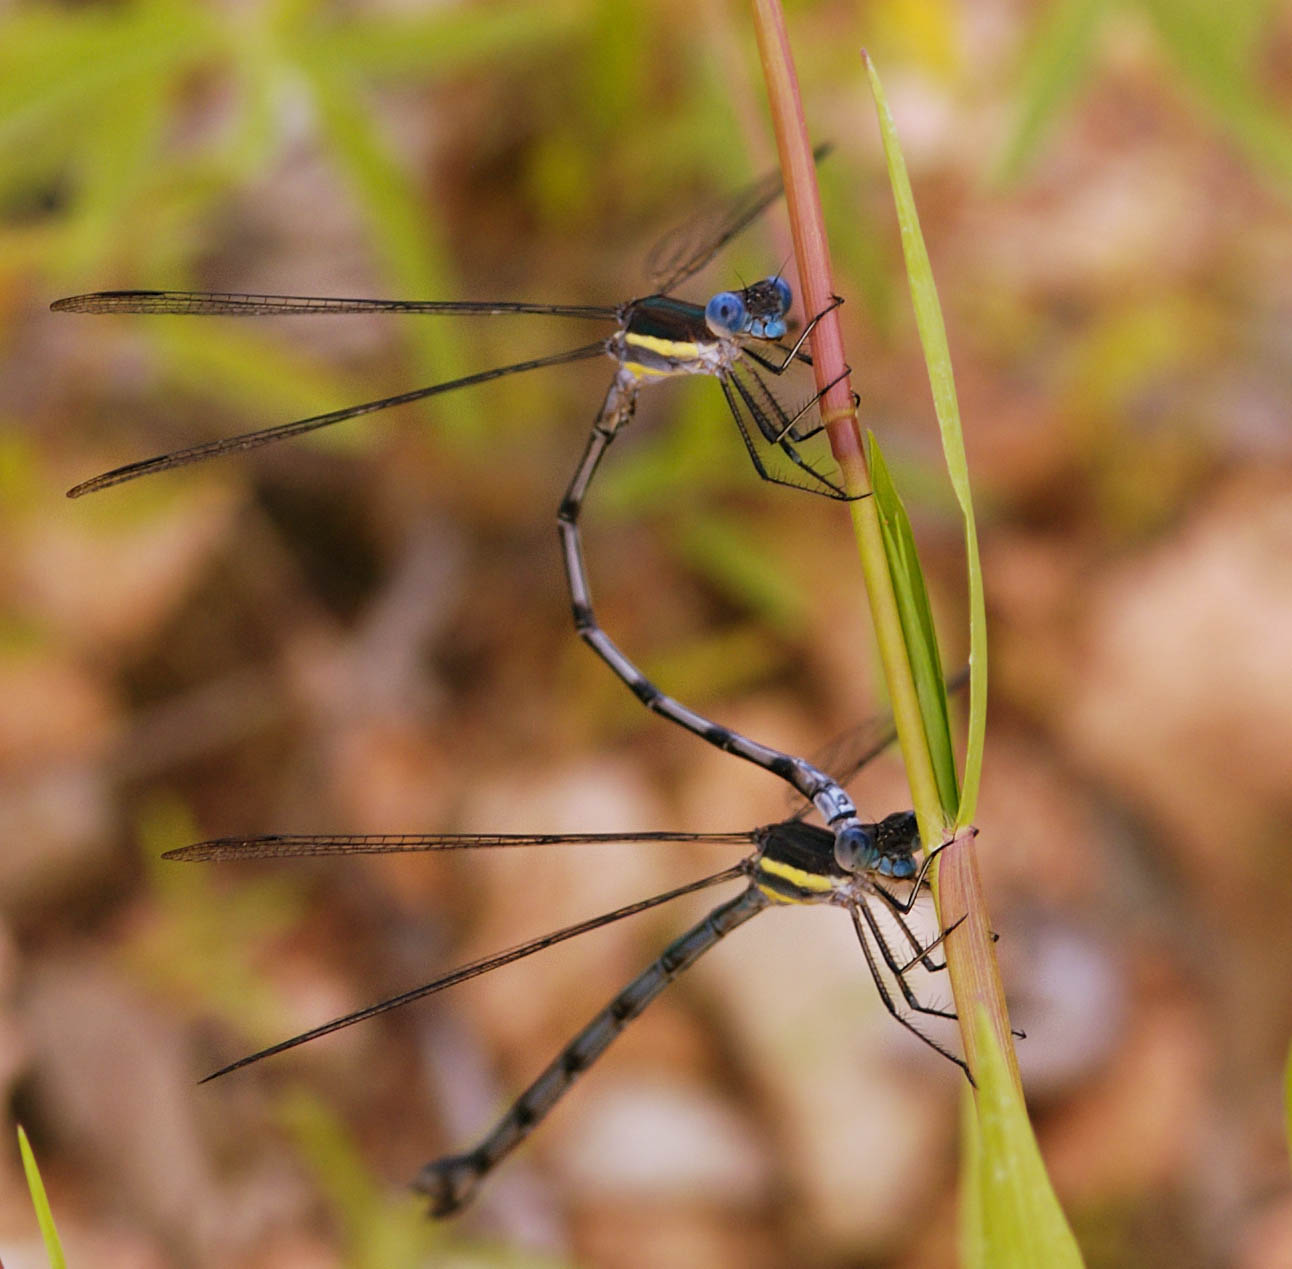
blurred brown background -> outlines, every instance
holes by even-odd
[[[234,867],[159,864],[160,851],[199,837],[248,832],[747,828],[785,813],[776,782],[648,716],[571,635],[553,514],[610,373],[609,361],[536,374],[69,504],[66,487],[109,466],[592,339],[572,323],[340,318],[245,323],[49,315],[55,296],[126,286],[610,303],[641,293],[646,248],[698,201],[736,188],[773,162],[746,12],[725,3],[135,3],[7,7],[0,16],[0,463],[5,615],[0,653],[0,1061],[12,1115],[31,1133],[72,1262],[93,1266],[708,1265],[936,1266],[954,1264],[959,1077],[882,1014],[842,914],[786,911],[742,929],[659,1000],[455,1225],[427,1227],[402,1186],[431,1156],[472,1143],[574,1030],[689,917],[667,908],[204,1088],[195,1081],[217,1065],[476,956],[721,867],[711,849],[655,846]],[[1036,1127],[1060,1196],[1092,1266],[1292,1265],[1292,1211],[1280,1083],[1289,1032],[1292,599],[1289,407],[1292,402],[1292,10],[1269,0],[920,4],[793,4],[789,17],[811,130],[837,147],[821,174],[862,418],[883,440],[916,524],[951,666],[963,656],[962,546],[942,471],[859,47],[876,56],[906,150],[950,333],[980,515],[991,622],[993,692],[979,842]],[[657,389],[612,454],[585,516],[594,589],[604,625],[670,692],[757,737],[807,755],[880,706],[858,569],[844,510],[756,480],[709,381]],[[0,1167],[0,1255],[10,1267],[44,1263],[14,1151]],[[716,266],[717,285],[770,272],[786,253],[780,208]],[[875,817],[905,803],[892,757],[858,781],[858,804]]]

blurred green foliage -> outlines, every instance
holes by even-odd
[[[424,1201],[409,1194],[394,1195],[374,1182],[351,1136],[318,1098],[297,1089],[284,1097],[278,1108],[279,1121],[316,1177],[322,1192],[329,1198],[340,1236],[338,1243],[348,1269],[410,1269],[435,1263],[450,1263],[457,1269],[560,1269],[567,1261],[497,1243],[463,1238],[443,1224],[427,1221]]]
[[[1014,129],[997,163],[996,177],[1002,181],[1015,179],[1036,156],[1047,131],[1055,126],[1064,108],[1094,74],[1100,35],[1108,24],[1138,17],[1147,21],[1186,88],[1221,127],[1243,147],[1256,168],[1269,174],[1287,194],[1292,174],[1292,133],[1284,109],[1257,88],[1262,31],[1272,22],[1277,7],[1273,0],[1237,0],[1220,6],[1203,0],[1052,0],[1038,22],[1029,53],[1022,65]]]
[[[199,1002],[202,1011],[222,1016],[254,1046],[266,1045],[280,1039],[287,1004],[255,965],[259,954],[298,923],[304,912],[299,880],[286,874],[249,880],[243,877],[236,889],[226,888],[215,871],[163,861],[162,852],[201,836],[187,809],[174,798],[156,799],[144,812],[138,830],[139,853],[147,868],[156,918],[124,949],[138,977],[178,999]]]

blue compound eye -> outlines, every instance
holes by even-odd
[[[782,277],[778,276],[768,279],[768,283],[773,287],[779,298],[780,314],[787,314],[792,305],[792,290],[788,283]]]
[[[860,873],[875,868],[877,852],[874,835],[858,823],[843,828],[837,835],[834,845],[834,853],[837,864],[847,873]]]
[[[705,319],[710,330],[716,335],[733,335],[743,331],[747,321],[747,309],[740,296],[733,292],[728,291],[715,294],[709,301],[705,309]]]

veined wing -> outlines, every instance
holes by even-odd
[[[228,1064],[200,1081],[204,1083],[256,1062],[402,1006],[521,959],[559,943],[701,890],[747,876],[747,864],[742,862],[712,875],[518,945],[506,951],[471,962],[434,980],[367,1007],[335,1019]]]
[[[597,320],[618,320],[617,307],[499,301],[426,301],[150,290],[103,291],[61,299],[50,304],[53,312],[244,316],[366,313],[371,312],[482,316],[514,314],[535,314]]]
[[[470,375],[457,379],[280,425],[196,445],[119,467],[80,483],[69,490],[67,496],[74,498],[162,471],[178,468],[230,453],[252,450],[361,416],[506,376],[539,368],[601,356],[606,353],[606,340],[601,340],[576,349]]]
[[[271,835],[213,839],[165,852],[163,859],[181,861],[251,860],[346,855],[415,853],[483,848],[657,842],[676,842],[749,846],[755,843],[754,832],[710,833],[684,833],[660,831],[561,834],[484,834]]]
[[[783,177],[779,170],[767,174],[743,190],[696,213],[664,235],[651,250],[647,260],[647,272],[652,288],[661,293],[669,292],[703,268],[724,245],[760,216],[783,193]],[[833,148],[828,144],[821,144],[813,152],[814,160],[820,162]]]

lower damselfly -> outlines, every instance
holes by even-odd
[[[767,909],[795,905],[827,905],[848,911],[868,970],[886,1011],[927,1045],[969,1073],[964,1061],[918,1027],[911,1013],[952,1020],[954,1011],[922,1002],[907,978],[918,968],[938,973],[946,964],[930,955],[956,926],[923,943],[907,919],[921,893],[925,874],[936,852],[928,852],[919,868],[914,858],[921,845],[913,812],[897,812],[864,827],[874,845],[872,869],[864,871],[844,869],[836,858],[833,833],[803,820],[812,807],[807,803],[783,821],[751,830],[723,833],[634,832],[561,835],[535,834],[288,835],[215,839],[167,852],[165,859],[189,861],[251,860],[388,854],[561,845],[659,842],[742,845],[753,850],[736,864],[702,878],[469,963],[424,984],[321,1025],[231,1063],[206,1078],[210,1080],[474,978],[575,937],[693,893],[728,882],[744,881],[745,887],[680,936],[594,1016],[507,1110],[491,1131],[470,1150],[439,1159],[422,1168],[414,1187],[428,1197],[432,1216],[451,1216],[469,1202],[487,1175],[534,1130],[555,1104],[666,986],[738,926]],[[892,740],[891,725],[872,726],[850,768],[858,769]],[[894,877],[910,888],[903,897],[889,887]],[[885,933],[880,916],[897,932]]]
[[[634,415],[640,388],[673,377],[700,375],[715,378],[759,476],[845,501],[849,496],[838,479],[807,460],[798,448],[823,430],[813,411],[819,392],[793,413],[781,405],[764,375],[780,376],[796,363],[811,363],[804,346],[819,320],[841,302],[837,299],[806,323],[794,344],[785,347],[792,288],[778,275],[734,291],[722,291],[700,306],[667,294],[707,265],[721,247],[760,216],[783,190],[780,174],[770,174],[711,211],[695,216],[663,238],[651,254],[648,267],[656,292],[614,307],[511,302],[386,300],[176,291],[108,291],[57,300],[51,307],[58,312],[246,316],[387,313],[486,316],[534,314],[614,323],[612,334],[580,347],[284,424],[189,447],[113,469],[71,488],[71,498],[226,454],[250,450],[385,409],[542,367],[609,355],[618,368],[594,423],[582,458],[560,504],[557,518],[576,632],[649,709],[716,746],[779,776],[815,805],[834,834],[839,862],[863,871],[874,866],[876,848],[846,791],[812,763],[758,742],[709,719],[663,692],[642,673],[599,625],[592,603],[578,522],[588,489],[606,449]],[[785,461],[785,475],[770,465],[773,454]]]

